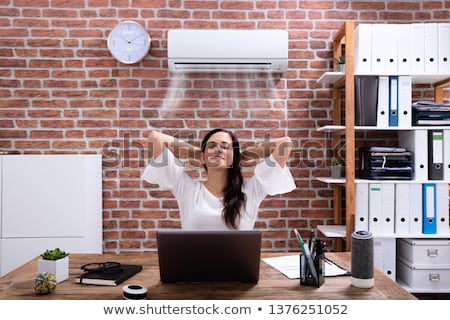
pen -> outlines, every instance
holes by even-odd
[[[308,246],[311,253],[313,240],[314,231],[315,230],[311,229],[310,236],[308,244]]]
[[[295,229],[294,228],[294,232],[301,247],[302,251],[302,252],[305,256],[305,260],[310,270],[312,276],[315,282],[318,283],[318,279],[316,270],[314,266],[314,262],[313,261],[309,250],[308,247],[306,247],[302,238],[298,231]]]

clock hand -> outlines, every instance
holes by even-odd
[[[139,34],[133,38],[129,41],[130,43],[134,41],[136,39],[142,36],[142,34]]]

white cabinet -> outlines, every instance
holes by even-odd
[[[0,276],[5,274],[48,249],[59,248],[70,253],[102,253],[102,174],[101,155],[1,155],[0,162]]]

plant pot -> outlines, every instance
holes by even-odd
[[[38,261],[38,273],[44,272],[48,272],[54,274],[58,283],[68,279],[69,277],[69,258],[67,255],[65,258],[57,260],[47,260],[40,258]]]
[[[332,166],[330,167],[331,175],[332,178],[341,178],[342,176],[342,172],[343,166],[339,165],[335,165],[337,166]]]
[[[339,72],[345,72],[345,64],[336,64],[336,71]]]

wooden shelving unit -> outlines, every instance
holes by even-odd
[[[345,142],[345,180],[341,183],[333,184],[334,204],[334,225],[337,226],[341,225],[340,230],[345,229],[345,233],[342,238],[336,238],[335,245],[335,250],[339,251],[343,247],[342,240],[345,239],[345,250],[350,252],[350,243],[351,235],[354,229],[355,203],[355,160],[354,105],[354,25],[353,21],[346,21],[342,26],[334,37],[333,45],[334,49],[333,55],[334,59],[343,54],[345,55],[345,74],[334,72],[325,78],[333,81],[333,126],[340,126],[344,124],[343,130],[336,130],[333,134],[332,142],[333,146],[338,146]],[[344,120],[342,113],[342,104],[343,98],[342,93],[345,93],[345,108]],[[345,193],[345,221],[343,218],[343,196]],[[334,149],[333,156],[337,157],[337,149]],[[345,45],[345,52],[341,51]]]
[[[335,66],[333,72],[326,72],[318,79],[318,83],[333,85],[333,124],[318,129],[319,131],[330,132],[332,136],[333,156],[339,158],[337,152],[340,146],[345,145],[345,178],[341,179],[322,178],[318,180],[333,185],[334,210],[334,225],[323,225],[317,227],[325,236],[335,238],[335,250],[340,251],[344,246],[342,242],[345,241],[345,251],[350,251],[351,235],[354,230],[355,220],[355,131],[362,130],[374,130],[374,127],[355,127],[354,116],[355,95],[354,78],[354,30],[355,26],[353,21],[346,21],[335,35],[333,41],[333,59],[343,54],[345,55],[345,72],[336,72]],[[439,74],[412,74],[413,84],[425,84],[434,83],[435,102],[443,103],[444,97],[444,89],[450,85],[450,80],[447,75]],[[399,131],[400,128],[383,128],[383,130],[392,130]],[[414,130],[418,127],[402,128],[400,130]],[[343,53],[342,47],[346,47]],[[345,203],[345,211],[342,204]]]

